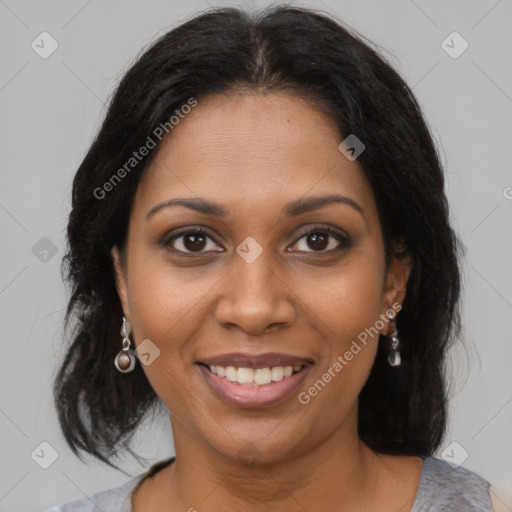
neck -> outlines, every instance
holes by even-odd
[[[257,460],[251,464],[240,462],[214,451],[202,441],[193,436],[177,422],[171,420],[176,451],[176,461],[156,475],[152,496],[157,496],[159,509],[163,511],[179,509],[180,504],[184,510],[216,511],[231,508],[236,510],[253,511],[276,509],[283,511],[335,509],[339,511],[353,511],[361,507],[361,496],[365,496],[371,484],[375,485],[378,457],[357,436],[357,410],[346,421],[319,445],[312,446],[307,450],[284,457],[277,462],[261,463]]]

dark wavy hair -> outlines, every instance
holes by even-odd
[[[341,139],[354,133],[367,147],[358,160],[373,191],[382,228],[387,264],[391,257],[410,257],[412,268],[397,325],[401,342],[402,365],[391,368],[387,362],[388,338],[381,336],[373,369],[359,397],[359,436],[369,447],[380,453],[425,456],[432,455],[445,437],[447,389],[445,381],[445,358],[448,347],[460,333],[460,293],[459,240],[451,227],[440,158],[418,103],[406,83],[378,51],[378,47],[334,17],[315,10],[279,5],[254,13],[235,8],[212,9],[199,14],[164,34],[140,55],[121,80],[111,100],[101,128],[76,173],[72,189],[72,208],[67,229],[68,250],[63,260],[62,275],[72,290],[65,317],[66,332],[70,333],[71,342],[56,375],[53,390],[59,421],[68,444],[79,458],[82,450],[117,468],[111,461],[123,449],[138,457],[129,446],[136,428],[161,403],[139,364],[130,374],[120,374],[112,364],[120,346],[121,305],[116,290],[110,248],[124,245],[134,195],[145,170],[158,151],[159,143],[102,200],[94,191],[103,186],[148,138],[192,97],[199,101],[207,95],[242,89],[297,94],[314,102],[338,124]]]

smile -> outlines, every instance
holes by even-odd
[[[310,371],[313,365],[309,363],[294,365],[257,368],[200,364],[198,366],[206,382],[215,395],[231,404],[245,408],[257,408],[274,406],[283,402],[295,392]]]
[[[250,386],[268,385],[274,382],[278,382],[293,375],[301,370],[302,365],[290,366],[278,366],[270,368],[261,368],[257,369],[241,367],[227,366],[228,367],[209,365],[209,369],[213,374],[226,379],[232,382],[237,382],[238,384]]]

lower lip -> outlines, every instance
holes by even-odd
[[[230,381],[224,378],[214,374],[205,366],[200,363],[199,367],[206,381],[216,394],[226,401],[239,407],[246,408],[259,408],[275,406],[285,401],[297,389],[308,374],[312,367],[312,364],[307,364],[298,372],[289,377],[285,377],[281,381],[273,382],[267,385],[249,386]]]

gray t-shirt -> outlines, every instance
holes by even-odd
[[[430,457],[425,457],[424,462],[412,512],[492,512],[492,507],[489,490],[490,484],[480,476],[462,467],[453,468],[445,461]],[[107,512],[132,512],[131,501],[131,495],[139,482],[145,477],[153,474],[176,459],[172,458],[156,464],[146,472],[135,477],[122,486],[95,494],[89,499],[75,501],[48,509],[44,512],[96,512],[100,510]]]

